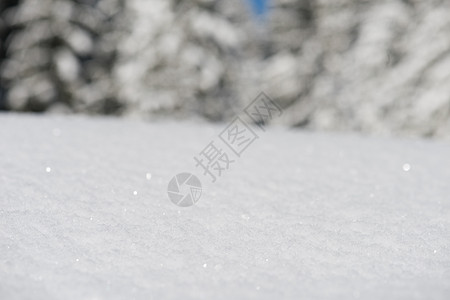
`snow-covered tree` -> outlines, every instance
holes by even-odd
[[[127,103],[127,112],[132,113],[193,113],[200,114],[212,120],[219,120],[230,114],[234,101],[238,96],[232,82],[236,80],[233,73],[234,69],[238,67],[238,55],[242,36],[240,30],[221,10],[220,1],[202,0],[169,1],[163,0],[146,1],[142,0],[128,1],[128,10],[132,15],[131,34],[124,37],[119,44],[119,61],[115,74],[120,87],[120,98]]]
[[[325,130],[354,130],[386,134],[399,133],[425,136],[450,135],[450,20],[450,3],[438,0],[426,1],[410,0],[374,1],[352,0],[270,0],[266,20],[253,20],[249,12],[249,0],[34,0],[2,1],[0,29],[1,39],[0,96],[11,109],[36,111],[55,110],[147,116],[168,115],[176,116],[199,115],[210,120],[225,120],[237,113],[263,89],[286,110],[278,122],[294,126]]]
[[[123,4],[123,0],[22,0],[19,5],[9,10],[3,17],[8,25],[15,29],[6,41],[6,51],[0,75],[7,90],[7,103],[10,108],[16,110],[43,111],[50,108],[54,109],[103,113],[113,113],[120,109],[120,105],[116,98],[116,94],[110,75],[116,55],[116,39],[120,32],[121,17]]]

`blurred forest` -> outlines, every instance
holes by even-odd
[[[213,121],[227,120],[238,112],[262,90],[278,102],[286,111],[276,122],[291,126],[322,130],[357,131],[374,134],[432,137],[450,137],[450,1],[446,0],[358,0],[271,0],[266,18],[253,18],[248,0],[1,0],[0,5],[0,110],[65,113],[103,114],[149,118],[171,117],[176,118],[200,117]]]

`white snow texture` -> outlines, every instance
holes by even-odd
[[[258,133],[259,137],[213,185],[195,166],[194,157],[225,128],[226,124],[210,125],[191,123],[142,123],[137,121],[72,117],[45,117],[5,114],[0,116],[0,299],[319,299],[450,299],[450,145],[446,142],[371,138],[348,135],[321,134],[274,128]],[[194,207],[180,208],[169,202],[166,185],[174,175],[184,171],[196,173],[204,186],[202,198]]]

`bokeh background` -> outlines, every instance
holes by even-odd
[[[236,114],[261,91],[265,91],[286,111],[275,123],[314,130],[355,131],[369,134],[443,138],[450,138],[450,1],[442,0],[359,0],[267,0],[268,10],[254,9],[256,1],[240,0],[0,0],[0,109],[5,111],[70,114],[99,114],[150,119],[166,118],[181,119],[198,118],[214,122],[226,121]]]

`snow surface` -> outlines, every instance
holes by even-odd
[[[246,298],[275,299],[444,299],[450,299],[450,145],[444,142],[369,138],[348,135],[307,133],[279,128],[259,132],[260,137],[214,185],[196,169],[193,157],[221,132],[226,124],[214,125],[161,122],[156,123],[76,117],[50,117],[4,114],[0,118],[0,299],[242,299]],[[177,207],[169,201],[166,191],[169,180],[176,174],[183,171],[196,172],[204,185],[203,195],[197,205],[187,208]]]

